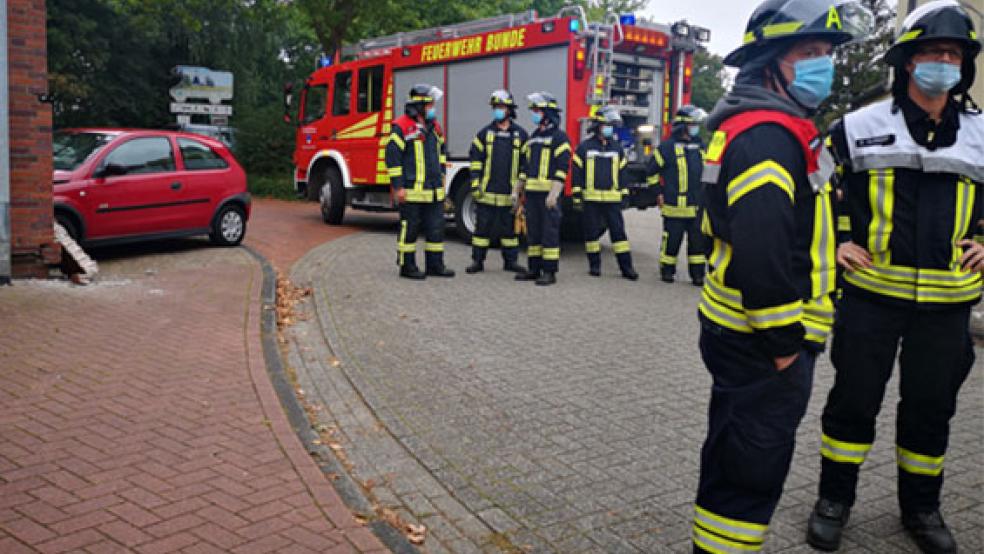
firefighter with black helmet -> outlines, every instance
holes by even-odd
[[[837,262],[847,269],[831,352],[836,378],[822,414],[820,495],[808,524],[807,542],[823,550],[837,550],[853,504],[860,469],[875,440],[875,422],[888,381],[898,358],[900,383],[895,442],[901,522],[924,553],[955,553],[958,546],[939,512],[950,421],[955,412],[958,393],[975,360],[968,330],[971,308],[981,297],[984,246],[971,240],[984,203],[984,163],[984,117],[967,92],[975,79],[975,59],[982,50],[969,13],[955,0],[935,0],[912,11],[883,59],[895,70],[891,97],[850,113],[832,127],[832,144],[843,164],[851,240],[838,245]]]
[[[519,241],[515,231],[512,200],[512,193],[518,179],[522,161],[522,149],[528,138],[526,131],[514,122],[516,115],[516,106],[511,93],[506,90],[496,90],[491,93],[492,122],[481,129],[473,140],[470,150],[471,191],[477,206],[477,223],[472,239],[472,263],[466,270],[469,275],[483,271],[485,258],[493,238],[499,238],[504,264],[504,270],[524,275],[527,269],[518,264],[518,251]]]
[[[601,275],[600,237],[606,224],[623,278],[635,281],[639,278],[633,267],[629,242],[627,237],[621,208],[624,195],[628,192],[625,186],[625,169],[628,163],[615,131],[622,123],[622,118],[613,106],[596,107],[592,115],[591,137],[579,145],[572,159],[572,188],[574,207],[582,210],[582,223],[590,275],[597,277]]]
[[[828,181],[835,165],[810,117],[830,93],[834,79],[833,48],[869,31],[874,17],[856,0],[765,0],[751,14],[742,46],[726,57],[725,64],[740,68],[733,89],[717,105],[706,122],[713,135],[705,158],[702,229],[712,244],[699,310],[701,355],[713,379],[707,435],[702,450],[692,538],[696,552],[747,552],[760,550],[790,467],[797,428],[806,410],[812,386],[815,358],[823,348],[833,322],[832,294],[835,283],[835,242],[831,192]]]
[[[569,170],[571,151],[569,139],[560,126],[560,110],[556,98],[548,92],[531,93],[528,97],[533,122],[537,127],[525,145],[523,151],[524,164],[518,185],[513,192],[513,202],[518,202],[521,195],[525,195],[525,206],[527,222],[528,262],[527,272],[516,275],[516,280],[535,281],[537,285],[546,286],[555,284],[560,258],[560,225],[562,216],[560,202]]]
[[[398,261],[401,277],[417,280],[424,279],[427,275],[441,277],[454,277],[454,272],[445,266],[443,258],[444,211],[443,206],[445,197],[444,182],[446,151],[443,134],[436,120],[436,104],[444,94],[440,89],[428,84],[417,84],[410,89],[404,115],[393,122],[385,153],[385,160],[394,196],[399,205],[400,225],[398,240]],[[416,239],[422,227],[425,235],[425,253],[426,273],[419,270],[416,261]]]
[[[672,283],[676,272],[677,258],[684,236],[687,237],[688,268],[692,283],[696,286],[703,286],[706,261],[704,243],[700,229],[701,186],[700,182],[703,165],[703,148],[700,137],[700,129],[705,117],[704,111],[692,105],[685,105],[679,109],[674,118],[671,138],[660,143],[647,165],[647,185],[658,187],[658,202],[663,218],[663,231],[660,255],[660,270],[662,282]]]

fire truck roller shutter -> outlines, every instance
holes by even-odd
[[[532,134],[533,127],[526,101],[528,95],[537,91],[548,91],[556,97],[558,105],[565,113],[567,102],[568,64],[568,48],[560,47],[519,53],[511,55],[509,61],[509,89],[519,104],[517,123]],[[567,116],[562,111],[562,118]]]
[[[393,114],[395,119],[404,114],[404,107],[407,101],[410,90],[414,85],[421,83],[431,84],[446,92],[435,104],[437,119],[442,128],[446,127],[444,119],[444,104],[448,97],[446,84],[444,80],[444,65],[431,66],[395,71],[393,76],[394,86],[394,97]]]
[[[489,105],[489,94],[494,90],[503,88],[504,82],[504,57],[493,57],[485,59],[451,64],[448,69],[448,120],[445,126],[448,136],[449,158],[454,159],[467,159],[471,143],[477,131],[489,123],[492,117]]]

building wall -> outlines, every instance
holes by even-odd
[[[47,93],[46,13],[44,0],[7,0],[9,111],[10,203],[13,277],[46,277],[48,264],[57,263],[60,258],[60,251],[53,239],[52,147],[51,143],[52,113],[50,104],[42,102],[38,97]]]
[[[980,104],[984,103],[984,55],[977,57],[977,76],[973,87],[971,90],[971,96]],[[918,6],[929,2],[931,0],[898,0],[898,27],[901,27],[903,21],[907,14],[913,9]],[[980,12],[975,14],[971,12],[975,20],[975,27],[979,36],[984,37],[984,21],[982,17],[984,13],[984,2],[981,0],[964,0],[964,4],[977,7]]]

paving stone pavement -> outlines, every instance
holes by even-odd
[[[0,291],[0,553],[36,552],[247,552],[383,552],[377,538],[350,513],[289,426],[267,375],[259,342],[261,266],[245,250],[211,248],[199,239],[106,249],[97,254],[103,272],[95,284],[81,288],[62,282],[19,282]]]
[[[657,281],[659,219],[653,211],[626,213],[640,282],[620,280],[610,248],[603,250],[604,277],[589,278],[581,246],[565,244],[558,285],[546,289],[518,282],[500,271],[498,253],[490,253],[489,272],[465,276],[470,249],[457,242],[448,242],[447,263],[460,272],[456,279],[413,282],[397,279],[393,230],[362,232],[316,248],[293,267],[293,281],[314,286],[314,300],[294,332],[289,362],[323,424],[339,428],[337,436],[358,480],[369,483],[378,501],[429,527],[428,552],[491,552],[516,547],[537,552],[683,552],[689,549],[690,520],[698,470],[698,452],[704,434],[710,379],[696,352],[698,290],[684,279],[668,286]],[[980,361],[963,389],[948,451],[944,512],[964,552],[984,552],[984,386]],[[879,421],[879,438],[863,471],[858,502],[846,533],[843,552],[916,552],[897,521],[893,435],[897,380],[893,378]],[[825,355],[818,364],[813,398],[799,434],[797,454],[765,548],[769,552],[809,552],[803,541],[805,522],[814,500],[819,464],[819,413],[832,381],[832,369]]]

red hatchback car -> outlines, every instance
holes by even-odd
[[[87,245],[207,234],[214,244],[225,246],[238,245],[244,237],[251,204],[244,171],[224,144],[211,138],[183,132],[115,129],[69,129],[56,132],[53,141],[54,167],[54,201],[55,219],[77,240]]]

